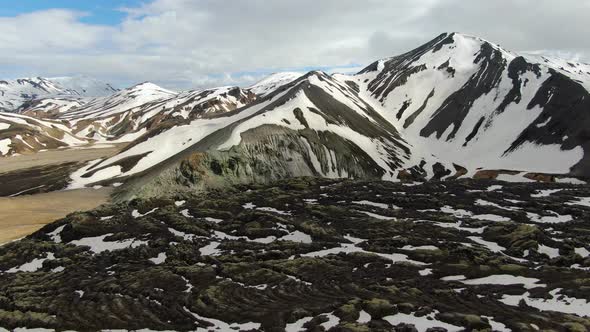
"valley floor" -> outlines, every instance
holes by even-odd
[[[38,230],[48,223],[64,217],[69,214],[76,211],[86,211],[97,207],[102,204],[108,202],[112,188],[102,188],[100,189],[85,189],[65,191],[61,191],[15,197],[0,197],[0,245],[5,243],[28,235]]]
[[[95,145],[81,146],[77,148],[61,149],[57,149],[24,155],[0,158],[0,173],[11,172],[28,168],[60,164],[71,162],[80,162],[98,159],[104,157],[109,157],[114,155],[122,149],[127,144],[106,144],[102,145]]]

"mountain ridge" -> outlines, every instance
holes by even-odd
[[[275,74],[248,88],[229,87],[174,93],[147,82],[57,114],[56,119],[70,123],[74,134],[98,142],[130,142],[129,146],[115,156],[90,164],[72,175],[72,187],[104,185],[128,181],[139,185],[122,186],[119,190],[129,197],[141,192],[153,194],[163,191],[238,183],[268,181],[295,176],[370,178],[389,180],[453,179],[461,177],[510,179],[524,181],[534,178],[549,181],[572,176],[584,178],[590,176],[590,148],[587,111],[589,99],[583,64],[573,64],[570,69],[560,67],[561,62],[540,57],[541,63],[477,37],[455,33],[445,33],[409,52],[375,61],[355,75],[329,74],[321,72]],[[25,112],[34,115],[34,108]]]

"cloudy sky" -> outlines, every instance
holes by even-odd
[[[152,81],[168,88],[182,89],[223,85],[247,85],[269,73],[277,71],[306,71],[312,69],[331,71],[352,71],[377,59],[407,51],[433,38],[442,32],[457,31],[482,37],[515,51],[538,51],[560,55],[575,60],[590,62],[590,0],[364,0],[119,0],[0,0],[0,78],[43,76],[87,75],[111,82],[120,87],[143,81]]]

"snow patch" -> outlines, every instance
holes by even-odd
[[[88,237],[77,240],[74,240],[68,243],[77,246],[86,246],[90,247],[90,251],[96,254],[106,251],[112,251],[125,249],[130,248],[136,248],[142,245],[147,245],[149,241],[145,241],[133,239],[129,239],[118,241],[105,241],[105,238],[114,235],[111,233],[103,235],[94,237]]]
[[[159,265],[165,262],[167,258],[167,256],[165,252],[161,252],[163,253],[159,253],[157,257],[153,258],[148,259],[155,264],[158,265]]]
[[[552,211],[547,211],[554,214],[553,216],[541,216],[535,213],[527,212],[527,216],[532,222],[539,223],[551,223],[549,224],[564,223],[569,222],[573,220],[573,217],[570,215],[560,215]]]
[[[365,311],[363,310],[362,309],[359,313],[359,317],[356,322],[361,324],[365,324],[370,322],[372,319],[371,315]]]
[[[429,328],[441,327],[445,329],[450,332],[461,331],[465,330],[461,327],[446,323],[436,319],[435,316],[437,312],[436,312],[423,316],[415,316],[414,314],[410,314],[398,313],[394,315],[382,317],[384,318],[382,319],[394,326],[404,323],[414,325],[418,332],[426,332]]]
[[[10,269],[5,272],[7,273],[30,272],[35,272],[42,268],[43,267],[43,263],[48,260],[55,260],[55,257],[53,253],[46,253],[46,257],[44,258],[36,258],[29,262],[25,263],[19,267],[15,267]]]
[[[7,139],[0,140],[0,155],[7,155],[10,151],[11,147],[10,149],[11,139],[9,138],[5,138]]]
[[[546,287],[546,284],[539,284],[540,279],[503,274],[501,275],[492,275],[485,277],[473,279],[466,280],[462,280],[461,282],[468,285],[487,285],[491,284],[496,285],[507,285],[522,284],[525,288],[529,289],[539,287]]]
[[[204,317],[190,311],[187,307],[183,307],[184,310],[195,318],[199,320],[205,321],[213,325],[213,327],[201,330],[208,331],[212,330],[215,331],[238,331],[259,330],[261,325],[260,323],[249,322],[247,323],[227,323],[220,320]]]
[[[52,241],[56,243],[60,243],[62,242],[61,235],[60,235],[66,225],[61,225],[63,226],[60,226],[53,231],[47,234],[48,235],[49,235]]]
[[[590,316],[590,302],[584,299],[579,299],[567,296],[568,295],[559,294],[562,289],[558,288],[548,292],[554,298],[550,299],[536,298],[531,298],[529,291],[521,295],[504,295],[500,301],[508,305],[514,306],[518,306],[521,300],[530,306],[538,309],[542,311],[555,311],[564,313],[575,314],[584,317]]]

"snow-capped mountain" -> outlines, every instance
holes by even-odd
[[[82,77],[71,77],[49,78],[35,77],[37,78],[27,78],[12,80],[0,80],[0,111],[9,112],[17,111],[23,104],[33,101],[37,99],[53,97],[96,97],[109,95],[117,91],[110,84],[101,82],[92,78]]]
[[[64,97],[39,99],[29,102],[22,106],[20,110],[23,115],[48,120],[62,125],[62,129],[78,140],[87,143],[99,143],[108,141],[114,143],[129,142],[145,133],[145,129],[139,129],[134,120],[135,112],[145,109],[153,102],[174,97],[178,94],[164,89],[154,84],[148,83],[143,83],[105,97],[92,98]],[[11,133],[13,137],[22,133],[13,130]]]
[[[60,117],[69,120],[96,119],[138,109],[149,103],[159,100],[174,97],[177,93],[160,87],[150,82],[145,82],[120,91],[112,95],[101,98],[97,98],[86,104],[82,107],[63,113]]]
[[[480,168],[522,170],[550,173],[570,173],[588,176],[588,148],[588,132],[590,101],[588,90],[590,83],[590,74],[573,65],[568,69],[557,62],[521,55],[505,50],[494,44],[476,37],[454,33],[442,35],[419,48],[399,56],[375,62],[357,75],[342,79],[356,81],[366,100],[371,100],[376,109],[402,132],[403,137],[411,143],[413,152],[422,151],[427,155],[432,154],[446,161],[461,165],[472,171]]]
[[[127,182],[126,193],[151,195],[165,191],[248,182],[264,182],[292,176],[311,176],[397,180],[467,177],[551,181],[568,176],[589,177],[590,119],[589,77],[587,65],[508,51],[495,44],[473,36],[453,33],[444,34],[408,53],[377,61],[355,75],[329,74],[314,71],[299,77],[295,73],[275,74],[247,89],[232,87],[176,93],[145,83],[104,98],[99,98],[57,114],[56,118],[66,122],[75,136],[100,142],[132,142],[120,153],[110,158],[96,161],[72,175],[72,187]],[[25,112],[33,116],[38,109],[32,108]]]
[[[252,92],[260,96],[264,96],[270,93],[275,90],[279,87],[287,84],[295,80],[304,75],[304,73],[294,72],[277,72],[279,73],[274,73],[264,78],[248,88]]]

